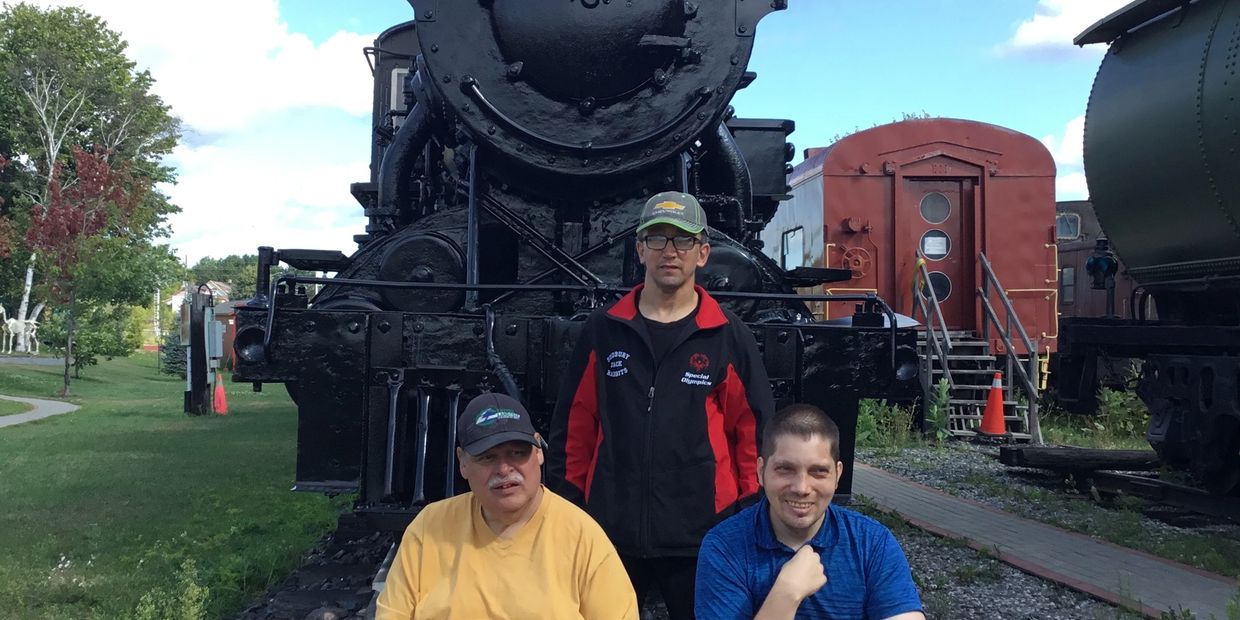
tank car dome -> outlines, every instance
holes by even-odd
[[[656,71],[669,65],[673,59],[672,48],[642,44],[645,36],[684,37],[683,0],[634,3],[606,2],[599,0],[581,0],[582,7],[594,10],[565,10],[564,0],[495,0],[493,8],[495,37],[505,58],[520,59],[522,73],[530,83],[545,93],[575,100],[604,100],[617,98],[642,86],[651,80]]]

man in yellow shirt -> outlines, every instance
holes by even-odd
[[[505,395],[483,394],[472,400],[458,419],[458,458],[461,475],[469,484],[471,492],[427,505],[407,528],[377,604],[376,620],[505,618],[610,619],[637,620],[637,598],[618,554],[600,527],[582,510],[541,486],[542,438],[534,430],[528,413],[518,401]]]

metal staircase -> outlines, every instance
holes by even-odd
[[[1035,349],[1024,332],[1005,292],[999,284],[984,255],[979,255],[984,278],[977,294],[987,318],[984,332],[980,338],[974,331],[949,330],[932,287],[922,286],[915,288],[918,306],[926,320],[918,341],[923,393],[923,411],[928,411],[928,404],[937,398],[938,383],[945,379],[949,385],[948,431],[954,436],[973,437],[981,421],[995,371],[1003,371],[1005,423],[1013,439],[1041,443],[1041,435],[1037,419],[1037,392],[1040,363]],[[1013,335],[1021,337],[1031,356],[1019,357],[1007,355],[997,356],[990,348],[990,333],[992,328],[1006,351],[1013,351],[1012,340]],[[924,259],[919,253],[917,266],[923,283],[929,280]],[[991,301],[991,297],[998,297],[1004,311],[1004,320],[1000,321]]]

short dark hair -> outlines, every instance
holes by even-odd
[[[794,435],[808,440],[817,434],[829,442],[832,460],[840,461],[840,435],[838,426],[823,410],[813,405],[804,403],[796,403],[787,406],[777,412],[765,426],[761,448],[761,456],[768,460],[774,451],[776,441],[780,436]]]

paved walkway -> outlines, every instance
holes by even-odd
[[[938,535],[963,540],[976,549],[998,554],[999,559],[1022,570],[1157,618],[1162,611],[1186,609],[1202,619],[1210,618],[1225,619],[1227,602],[1237,589],[1237,580],[1225,577],[1010,514],[969,500],[958,498],[869,466],[857,464],[854,471],[853,492],[866,497],[882,509],[897,512],[909,523]]]
[[[63,358],[28,356],[24,354],[17,354],[15,355],[0,355],[0,364],[44,366],[62,366],[64,362]]]
[[[4,416],[0,416],[0,428],[19,424],[71,412],[77,410],[78,406],[65,402],[0,395],[0,399],[24,403],[35,407],[31,411],[24,413]]]

